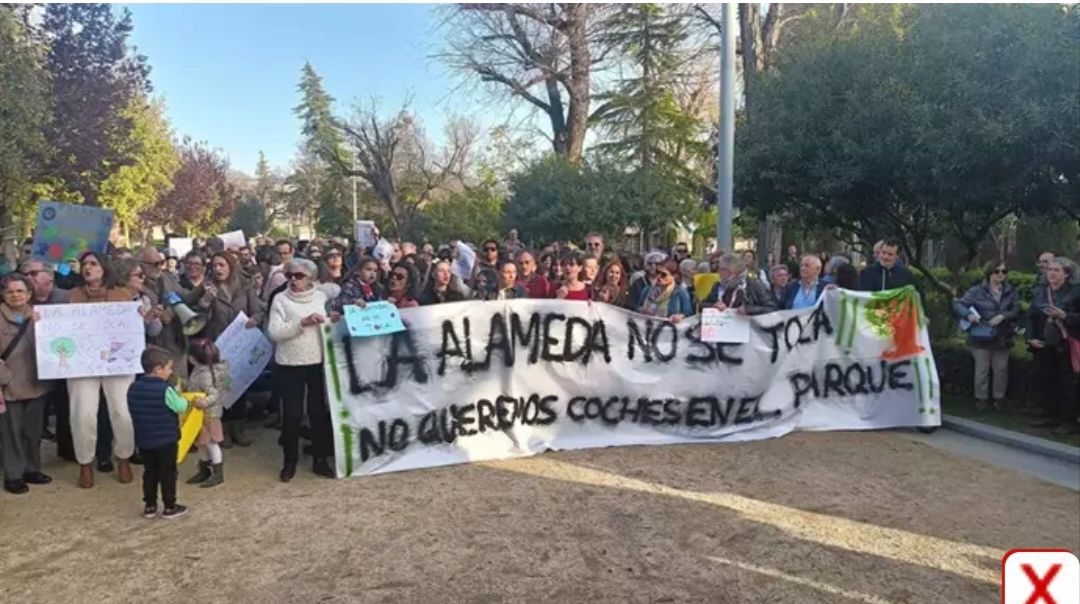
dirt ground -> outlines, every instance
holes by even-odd
[[[545,454],[531,459],[443,468],[336,481],[314,477],[305,465],[290,485],[276,481],[280,458],[273,432],[259,431],[256,447],[226,451],[227,482],[212,490],[181,486],[181,500],[192,512],[173,521],[142,519],[139,484],[119,485],[114,475],[99,476],[96,489],[75,489],[76,467],[51,458],[45,470],[57,480],[20,497],[0,492],[0,600],[10,602],[477,602],[784,602],[953,603],[998,601],[1000,556],[1012,547],[1062,547],[1080,551],[1080,494],[915,442],[903,433],[800,433],[778,439],[741,444],[622,448]],[[194,459],[186,461],[181,479],[193,473]]]

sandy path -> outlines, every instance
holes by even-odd
[[[437,601],[454,602],[608,601],[613,602],[997,602],[999,558],[1010,547],[1080,547],[1080,494],[1012,472],[958,457],[894,433],[805,433],[774,440],[740,444],[625,448],[548,454],[524,460],[452,467],[338,481],[315,478],[305,467],[290,485],[275,481],[280,457],[272,433],[262,430],[255,448],[226,451],[227,484],[212,490],[181,487],[181,498],[193,511],[177,521],[142,520],[139,489],[105,475],[90,492],[74,488],[76,468],[53,460],[46,470],[59,480],[19,498],[0,492],[0,600],[15,602],[213,602]],[[192,474],[194,461],[187,461],[181,477]]]

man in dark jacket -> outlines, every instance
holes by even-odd
[[[909,269],[898,262],[899,244],[893,240],[887,240],[882,243],[877,261],[863,269],[859,275],[858,290],[873,292],[900,288],[909,285],[916,285],[913,275]]]
[[[741,310],[742,314],[751,315],[765,314],[777,310],[776,302],[766,285],[758,279],[748,279],[742,259],[735,254],[726,253],[719,257],[717,271],[719,280],[712,288],[702,304],[702,308],[713,307],[723,311],[729,308]]]

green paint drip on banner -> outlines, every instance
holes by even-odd
[[[340,403],[342,400],[342,393],[338,369],[336,361],[336,357],[333,345],[333,341],[330,335],[331,328],[328,326],[324,328],[324,338],[326,342],[327,365],[331,368],[331,374],[336,400]]]
[[[842,348],[843,344],[843,334],[845,329],[846,307],[848,297],[842,290],[840,294],[839,325],[836,336],[836,344],[838,348]]]
[[[933,369],[929,357],[924,357],[923,359],[925,366],[925,370],[927,374],[927,378],[928,386],[929,391],[928,400],[933,399],[934,395],[934,376]]]
[[[352,431],[348,423],[342,422],[341,429],[343,441],[345,464],[345,477],[351,477],[353,473],[353,457],[351,453],[353,451],[352,436]]]
[[[916,375],[916,382],[918,395],[918,399],[920,402],[925,400],[924,393],[924,387],[922,379],[922,371],[918,362],[914,362],[913,365]]]
[[[850,330],[848,333],[848,340],[846,346],[847,353],[850,354],[853,347],[854,338],[858,323],[858,298],[852,298],[851,301],[852,305]]]

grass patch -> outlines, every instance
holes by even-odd
[[[943,413],[977,421],[998,427],[1048,439],[1068,445],[1080,447],[1080,435],[1068,435],[1064,436],[1053,434],[1052,429],[1030,427],[1028,423],[1039,418],[1015,402],[1007,401],[1007,406],[1005,411],[990,410],[983,412],[977,410],[974,398],[961,395],[945,393],[942,398],[942,407]]]

